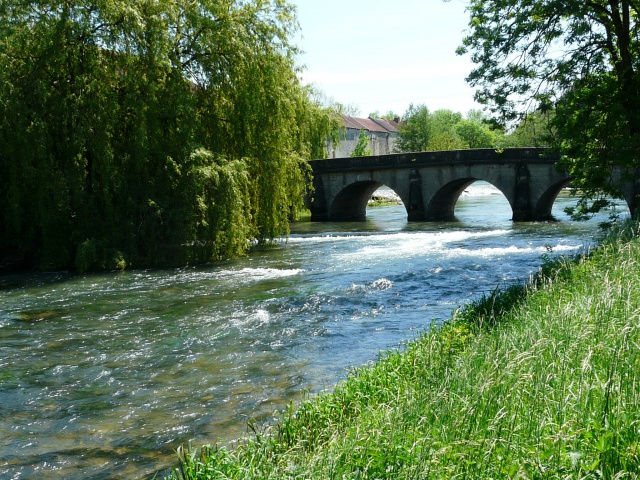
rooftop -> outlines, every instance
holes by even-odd
[[[352,117],[348,115],[342,115],[343,123],[346,129],[368,130],[372,132],[389,133],[398,133],[398,121],[371,117],[367,118],[362,118]]]

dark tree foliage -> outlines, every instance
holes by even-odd
[[[470,0],[470,33],[464,40],[460,53],[470,52],[476,66],[467,79],[471,85],[478,87],[475,99],[489,106],[492,112],[503,121],[513,121],[523,111],[553,112],[552,127],[558,141],[556,145],[566,155],[565,166],[575,177],[574,183],[582,189],[581,210],[587,213],[591,199],[595,201],[595,206],[601,205],[599,198],[602,193],[621,196],[620,183],[635,178],[640,164],[640,131],[639,24],[640,2],[635,0],[500,0],[496,1]]]
[[[32,268],[76,268],[80,270],[206,261],[244,253],[252,241],[265,242],[287,232],[288,222],[301,205],[307,172],[306,159],[323,157],[324,141],[337,126],[297,80],[296,49],[288,40],[297,28],[293,7],[282,0],[165,0],[159,3],[142,0],[27,0],[0,2],[0,252],[0,266],[15,265]]]

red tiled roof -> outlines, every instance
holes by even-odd
[[[393,133],[397,133],[398,131],[398,122],[394,120],[390,120],[382,118],[376,118],[370,117],[373,121],[377,123],[382,127],[388,131]]]
[[[398,133],[397,123],[385,119],[363,118],[352,117],[347,115],[342,115],[344,125],[347,129],[351,128],[352,129],[362,130],[363,129],[374,132],[389,133]]]
[[[342,115],[342,117],[345,128],[357,129],[359,130],[365,128],[363,124],[362,124],[358,121],[359,119],[346,115]]]

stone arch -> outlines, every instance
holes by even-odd
[[[455,207],[463,191],[470,185],[478,181],[484,181],[488,183],[499,190],[508,202],[508,197],[501,188],[489,180],[482,178],[470,177],[466,177],[455,180],[449,182],[440,188],[430,199],[425,216],[427,221],[449,221],[455,219]]]
[[[554,203],[561,190],[572,181],[572,177],[567,177],[549,186],[538,199],[533,210],[533,220],[553,220],[552,209]]]
[[[378,181],[368,180],[366,181],[360,181],[349,184],[338,193],[333,200],[329,208],[329,221],[366,221],[366,210],[368,201],[372,195],[379,187],[384,185]]]

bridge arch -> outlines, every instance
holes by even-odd
[[[471,177],[469,178],[462,178],[451,181],[441,187],[431,198],[427,206],[425,214],[425,220],[430,221],[447,221],[455,218],[455,208],[462,193],[469,186],[478,181],[484,181],[498,190],[504,197],[508,201],[507,197],[500,187],[488,180],[480,178]]]
[[[372,195],[379,187],[384,186],[380,182],[372,180],[358,181],[345,186],[335,197],[329,206],[329,217],[331,221],[366,221],[366,210],[368,202]]]
[[[553,205],[559,194],[563,188],[570,184],[572,177],[567,177],[549,186],[540,196],[534,208],[534,215],[537,220],[552,220],[553,218],[552,211]]]
[[[314,197],[308,201],[313,221],[328,221],[365,220],[367,203],[374,191],[382,185],[390,187],[401,199],[405,205],[408,221],[450,220],[454,218],[454,209],[462,191],[473,182],[481,180],[489,183],[501,191],[511,206],[513,221],[533,221],[550,219],[553,204],[559,193],[572,179],[568,174],[557,169],[559,155],[547,149],[533,148],[515,148],[503,150],[485,149],[433,152],[420,152],[340,159],[315,160],[310,162],[313,170]],[[624,193],[631,210],[635,211],[640,185],[640,181],[625,186]]]

